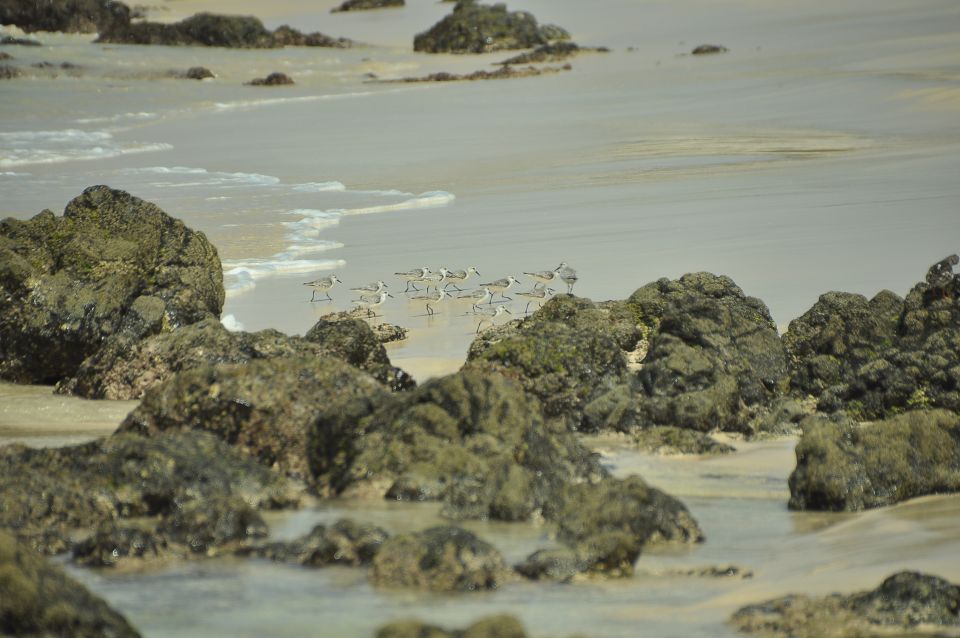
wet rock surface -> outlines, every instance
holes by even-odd
[[[245,555],[266,558],[281,562],[290,562],[310,567],[320,567],[331,565],[365,566],[371,564],[377,553],[390,536],[385,529],[371,524],[359,523],[351,519],[341,519],[331,526],[317,525],[307,534],[291,541],[269,543],[253,547],[244,551]]]
[[[471,0],[462,0],[455,5],[453,12],[425,32],[418,34],[414,39],[414,51],[433,53],[482,53],[507,49],[520,49],[538,47],[554,40],[564,40],[569,38],[569,34],[558,27],[538,24],[536,18],[530,13],[521,11],[509,12],[504,4],[484,5]]]
[[[632,435],[632,440],[639,449],[663,455],[691,454],[696,455],[713,455],[730,453],[736,451],[733,446],[719,442],[704,433],[692,430],[666,426],[640,430]]]
[[[354,445],[359,421],[387,399],[389,391],[371,377],[340,360],[329,357],[279,357],[267,360],[254,360],[245,364],[206,366],[186,370],[171,377],[167,382],[148,391],[140,404],[121,424],[119,431],[153,435],[170,430],[201,430],[210,432],[268,467],[302,479],[311,478],[311,467],[322,467],[324,458],[341,458]]]
[[[174,521],[206,517],[211,539],[229,540],[223,533],[232,517],[254,522],[248,508],[269,509],[296,506],[302,498],[302,489],[238,453],[209,434],[194,432],[160,434],[152,439],[125,433],[81,445],[61,448],[33,449],[17,445],[0,447],[0,527],[6,527],[43,553],[54,554],[70,550],[77,530],[94,530],[90,548],[80,557],[102,555],[104,545],[115,544],[110,549],[143,545],[143,550],[123,550],[143,554],[163,547],[169,531],[179,527]],[[133,529],[124,530],[123,520],[149,518],[144,539],[137,540]]]
[[[70,202],[61,218],[46,210],[28,221],[0,220],[0,378],[21,383],[54,383],[74,374],[83,361],[112,341],[128,343],[220,314],[224,298],[221,267],[217,252],[202,233],[195,232],[150,203],[104,186],[94,186]]]
[[[419,532],[395,536],[385,542],[373,560],[370,578],[374,585],[388,587],[404,587],[440,591],[479,591],[496,589],[510,577],[510,571],[500,553],[491,545],[467,530],[452,526],[438,526]]]
[[[412,389],[416,384],[412,377],[402,370],[392,365],[383,345],[385,339],[390,342],[397,336],[396,331],[389,328],[383,328],[377,331],[364,320],[341,315],[337,316],[322,317],[304,336],[305,340],[322,346],[324,350],[358,368],[366,371],[395,391]],[[406,331],[399,328],[405,337]]]
[[[448,629],[414,620],[403,620],[392,622],[379,628],[375,634],[375,638],[526,638],[527,634],[519,620],[512,616],[506,615],[496,615],[482,618],[461,630]]]
[[[0,24],[14,24],[26,32],[41,31],[53,31],[90,33],[109,28],[116,23],[127,24],[130,19],[130,10],[124,3],[111,0],[51,0],[40,2],[33,0],[5,0],[0,6]]]
[[[251,86],[278,86],[291,85],[295,84],[294,80],[285,74],[280,72],[273,72],[262,78],[256,78],[244,84]]]
[[[8,531],[0,530],[0,634],[7,636],[74,636],[78,638],[92,638],[106,636],[121,638],[133,638],[139,635],[124,617],[107,605],[105,601],[91,593],[82,585],[65,574],[62,568],[49,564],[29,546],[18,541]]]
[[[791,509],[854,511],[888,505],[920,495],[960,491],[960,416],[943,410],[910,412],[875,423],[860,426],[848,416],[839,414],[832,417],[814,416],[803,421],[803,434],[796,448],[797,465],[789,480],[791,495],[789,505]]]
[[[584,52],[610,52],[606,47],[580,47],[575,43],[567,41],[553,42],[539,46],[532,51],[523,53],[503,61],[497,64],[506,65],[539,64],[563,61]]]
[[[745,607],[736,612],[731,619],[731,624],[744,633],[771,638],[841,638],[856,636],[894,636],[946,635],[937,633],[938,629],[950,630],[952,636],[960,625],[960,587],[938,577],[914,572],[900,572],[889,577],[876,589],[849,595],[837,594],[817,598],[800,595],[792,595]]]
[[[382,82],[394,83],[444,82],[463,81],[472,81],[508,79],[537,76],[571,70],[570,64],[562,67],[537,67],[529,66],[521,68],[517,68],[510,66],[504,66],[494,71],[480,70],[465,74],[455,74],[447,72],[439,72],[420,77],[408,77],[395,80],[386,80]]]
[[[371,10],[385,8],[401,7],[405,6],[405,0],[345,0],[342,4],[332,9],[331,13],[352,11]]]
[[[729,49],[723,45],[707,44],[702,44],[694,48],[691,52],[692,55],[710,55],[724,53],[729,51]]]
[[[37,40],[29,38],[18,38],[11,36],[0,36],[0,45],[36,46],[42,46],[41,42]]]

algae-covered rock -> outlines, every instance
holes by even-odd
[[[331,13],[379,9],[383,8],[400,7],[405,6],[405,0],[346,0],[338,6],[331,9]]]
[[[17,445],[0,447],[0,527],[7,527],[45,553],[60,553],[71,548],[76,530],[94,530],[122,519],[163,519],[191,506],[194,501],[201,503],[229,496],[241,498],[248,506],[260,508],[289,507],[300,503],[301,490],[280,476],[244,457],[211,435],[198,432],[162,433],[152,438],[122,434],[80,445],[61,448],[33,449]]]
[[[510,572],[501,554],[492,546],[468,531],[452,526],[438,526],[419,532],[395,536],[383,544],[373,561],[370,577],[374,585],[390,587],[405,587],[438,591],[479,591],[495,589],[508,579]]]
[[[70,202],[61,218],[46,210],[29,221],[0,220],[0,378],[23,383],[53,383],[74,374],[83,361],[113,340],[130,342],[219,315],[224,301],[221,266],[216,250],[201,233],[193,231],[152,204],[105,186],[94,186]]]
[[[319,344],[333,355],[371,374],[394,390],[406,390],[416,386],[415,381],[404,371],[392,365],[384,347],[381,335],[374,331],[365,320],[341,314],[322,317],[304,336],[305,340]]]
[[[692,430],[667,426],[658,426],[641,430],[632,435],[632,439],[639,449],[665,455],[682,454],[713,455],[729,453],[735,451],[734,447],[727,444],[721,443],[704,433]]]
[[[392,622],[379,628],[375,634],[375,638],[526,638],[527,635],[523,626],[515,617],[507,615],[495,615],[481,618],[462,630],[449,630],[433,625],[414,620],[401,620]]]
[[[80,638],[95,638],[110,636],[116,638],[132,638],[139,635],[124,617],[65,573],[62,568],[49,564],[31,548],[19,542],[8,531],[0,530],[0,636],[68,636]]]
[[[162,533],[144,526],[113,521],[100,524],[91,534],[75,543],[71,550],[73,564],[96,568],[114,567],[122,561],[133,559],[149,560],[158,558],[166,554],[169,547],[166,537]]]
[[[610,52],[606,47],[580,47],[576,43],[568,41],[552,42],[539,46],[532,51],[519,54],[497,64],[504,65],[540,64],[563,61],[584,52]]]
[[[874,424],[860,425],[844,415],[810,417],[802,422],[803,434],[796,448],[797,465],[789,479],[791,509],[854,511],[888,505],[920,495],[960,491],[960,416],[941,410],[909,412]]]
[[[941,628],[955,635],[956,628],[960,626],[960,587],[936,576],[906,571],[889,576],[877,589],[849,595],[833,594],[823,597],[792,595],[745,607],[736,612],[730,623],[741,632],[766,638],[847,638],[863,636],[913,636],[946,635],[934,632]]]
[[[503,520],[525,520],[536,516],[567,483],[595,480],[605,474],[593,454],[580,445],[560,421],[543,419],[537,400],[526,394],[518,383],[497,374],[486,374],[472,369],[429,381],[411,392],[401,393],[365,420],[364,429],[355,435],[358,454],[349,462],[324,460],[332,484],[342,486],[370,481],[393,481],[392,497],[435,497],[444,501],[444,515],[455,518],[491,518]]]
[[[618,386],[630,383],[625,352],[633,349],[642,336],[632,313],[622,302],[604,305],[566,295],[557,295],[524,320],[485,331],[471,344],[465,368],[497,372],[520,381],[526,391],[541,400],[545,416],[565,418],[573,430],[604,421],[604,417],[594,417],[588,422],[584,421],[584,411],[589,403]]]
[[[235,365],[204,366],[174,374],[167,382],[148,391],[140,404],[120,425],[119,431],[152,435],[169,430],[202,430],[210,432],[251,456],[264,465],[303,479],[311,477],[309,454],[315,467],[326,457],[335,458],[352,448],[359,420],[372,412],[391,393],[371,377],[340,360],[329,357],[276,357]],[[314,448],[308,453],[308,439]]]
[[[351,519],[340,519],[331,526],[321,524],[316,526],[307,534],[291,541],[274,542],[253,547],[243,552],[248,555],[262,557],[277,561],[291,562],[310,567],[320,567],[333,564],[354,566],[369,565],[389,535],[385,530],[375,525],[359,523]]]
[[[262,78],[256,78],[244,84],[252,86],[278,86],[291,85],[295,84],[294,80],[284,73],[280,72],[273,72]]]
[[[533,15],[523,11],[509,12],[504,4],[485,5],[469,0],[462,0],[455,5],[453,12],[425,32],[418,34],[414,39],[414,51],[433,53],[482,53],[507,49],[521,49],[541,46],[551,41],[569,38],[569,34],[558,27],[540,26]]]
[[[719,430],[749,432],[751,419],[784,392],[788,379],[786,355],[767,307],[758,299],[746,296],[730,278],[701,272],[685,275],[678,280],[662,279],[636,290],[627,302],[650,333],[650,348],[637,375],[641,386],[640,406],[643,422],[648,425],[667,425],[703,431]]]
[[[570,547],[536,551],[513,568],[521,575],[532,580],[544,580],[560,582],[568,582],[582,575],[594,577],[615,578],[631,577],[634,573],[634,566],[640,553],[642,545],[632,532],[610,531],[594,534]]]
[[[90,33],[109,28],[115,23],[126,24],[130,19],[130,10],[125,3],[113,0],[47,0],[40,2],[33,0],[4,0],[0,5],[0,24],[14,24],[26,32],[41,31],[56,31]]]

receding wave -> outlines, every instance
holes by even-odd
[[[171,150],[174,146],[164,143],[119,142],[108,131],[85,131],[78,129],[64,129],[49,131],[25,131],[0,133],[0,167],[10,167],[34,164],[50,164],[63,162],[104,159],[131,154]]]
[[[346,186],[342,183],[338,181],[329,181],[325,182],[310,182],[292,185],[292,190],[300,192],[342,192],[346,190]]]
[[[248,109],[283,104],[291,104],[365,97],[381,93],[376,91],[364,91],[360,92],[351,92],[336,94],[312,95],[291,97],[269,98],[250,100],[240,100],[229,102],[217,102],[213,104],[215,110],[224,111],[243,109]]]
[[[398,203],[339,210],[343,216],[383,213],[404,210],[431,208],[446,206],[455,200],[455,195],[445,191],[429,191]]]
[[[314,272],[322,270],[329,270],[343,267],[346,261],[337,259],[330,260],[310,259],[292,259],[281,257],[277,258],[237,260],[227,260],[223,262],[224,267],[225,289],[227,296],[234,296],[254,289],[258,280],[285,274],[292,274]],[[281,252],[278,256],[286,254]]]
[[[120,173],[127,174],[142,174],[164,176],[187,177],[187,181],[173,181],[155,182],[152,186],[172,188],[178,188],[202,186],[271,186],[280,184],[280,179],[273,176],[255,173],[207,171],[208,169],[179,166],[170,167],[158,166],[131,169],[125,169]]]
[[[130,112],[117,114],[110,116],[86,118],[77,119],[75,122],[81,124],[106,123],[129,121],[142,121],[157,118],[158,114],[151,112]]]

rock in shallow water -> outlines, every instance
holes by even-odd
[[[481,53],[506,49],[523,49],[543,45],[553,40],[569,39],[569,34],[558,27],[548,25],[540,26],[533,15],[524,11],[509,12],[504,4],[482,5],[470,0],[462,0],[455,5],[453,12],[425,32],[418,34],[414,39],[414,51],[433,53]]]
[[[447,630],[437,626],[428,624],[415,620],[404,620],[392,622],[379,628],[375,634],[375,638],[526,638],[527,635],[521,623],[514,617],[507,615],[497,615],[483,618],[473,623],[462,630]]]

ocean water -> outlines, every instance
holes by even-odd
[[[85,35],[36,34],[43,47],[5,47],[26,77],[0,82],[0,215],[28,218],[47,207],[58,212],[87,186],[106,183],[157,204],[213,240],[224,263],[227,327],[303,334],[324,313],[353,307],[350,288],[383,278],[393,295],[373,319],[410,327],[410,339],[390,346],[391,358],[420,377],[457,368],[482,321],[464,301],[444,301],[430,317],[393,273],[417,267],[479,268],[479,283],[569,262],[580,274],[574,292],[597,300],[623,298],[648,281],[699,270],[729,275],[749,294],[765,300],[781,327],[804,312],[827,290],[906,293],[932,263],[960,247],[960,5],[949,0],[790,0],[603,0],[519,0],[508,5],[569,29],[578,44],[613,49],[573,58],[571,71],[527,79],[476,83],[400,84],[374,81],[446,71],[470,73],[509,56],[414,55],[411,39],[451,9],[432,0],[408,0],[405,9],[330,15],[331,1],[156,2],[153,18],[174,20],[200,10],[253,12],[272,27],[284,23],[366,43],[350,50],[289,49],[265,51],[96,45]],[[515,584],[489,595],[436,597],[373,590],[361,570],[303,570],[257,562],[215,561],[139,575],[74,572],[131,618],[148,635],[369,635],[378,622],[409,615],[458,626],[483,613],[517,612],[538,637],[581,632],[594,636],[727,636],[724,620],[737,606],[789,591],[817,592],[872,587],[895,568],[925,568],[960,581],[957,498],[926,499],[852,517],[788,513],[785,480],[792,467],[789,447],[744,451],[730,467],[724,461],[660,460],[615,449],[608,460],[621,474],[635,471],[684,498],[705,529],[709,541],[688,552],[643,555],[634,580],[566,586]],[[289,536],[346,513],[402,529],[434,523],[435,511],[392,504],[337,503],[271,521],[275,535]],[[550,539],[542,527],[479,524],[475,527],[515,559]],[[664,577],[656,570],[732,562],[754,570],[754,579],[733,581]],[[346,283],[331,290],[332,301],[312,302],[304,282],[333,273]],[[249,87],[242,83],[281,70],[297,81],[293,87]],[[169,77],[194,65],[208,66],[218,78],[200,82]],[[687,55],[694,45],[725,44],[730,52],[705,58]],[[78,69],[35,69],[42,62],[76,64]],[[527,303],[516,298],[507,307],[518,317]]]

